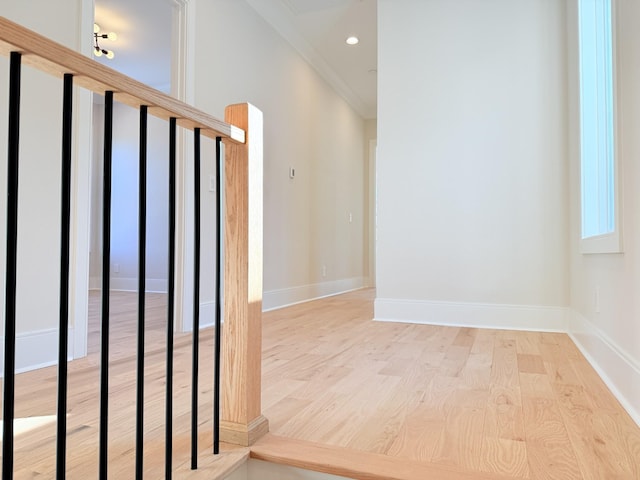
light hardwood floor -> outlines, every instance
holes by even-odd
[[[174,442],[173,463],[174,479],[220,479],[248,457],[248,449],[224,445],[222,456],[211,455],[212,445],[213,329],[202,330],[200,353],[199,396],[199,471],[190,471],[190,457],[191,335],[179,334],[175,336],[174,385]],[[109,436],[109,478],[127,480],[134,478],[135,432],[135,382],[137,314],[137,294],[113,292],[111,298]],[[98,479],[99,380],[100,292],[91,292],[90,297],[88,357],[70,362],[69,367],[67,479],[85,480]],[[53,479],[55,470],[56,366],[18,375],[16,379],[16,430],[31,426],[23,433],[17,433],[15,440],[15,479]],[[164,479],[164,468],[166,295],[148,294],[146,303],[147,313],[145,383],[145,479]]]
[[[362,290],[263,314],[263,412],[270,422],[271,434],[252,448],[251,456],[363,479],[433,479],[446,480],[481,479],[640,479],[640,429],[634,424],[566,335],[372,322],[374,291]],[[133,479],[134,432],[136,295],[117,292],[112,298],[110,434],[110,478]],[[188,468],[189,394],[191,348],[189,335],[176,335],[175,386],[175,479],[217,478],[247,456],[248,450],[224,446],[224,456],[211,456],[211,329],[203,331],[201,351],[201,470],[192,473]],[[16,479],[53,479],[55,444],[55,367],[18,375],[16,417],[20,425],[38,420],[45,424],[16,436]],[[98,295],[91,296],[90,356],[70,364],[69,425],[69,479],[97,479],[98,357]],[[146,479],[163,478],[165,299],[163,295],[148,296],[147,366]]]
[[[504,475],[512,479],[640,479],[640,430],[621,407],[566,334],[443,327],[394,323],[372,322],[374,291],[363,290],[264,314],[263,413],[269,418],[271,434],[287,438],[284,448],[277,449],[277,437],[254,449],[254,457],[276,460],[287,450],[292,450],[291,438],[304,441],[300,446],[321,456],[328,446],[347,448],[354,460],[360,451],[369,454],[364,461],[372,472],[379,471],[390,458],[410,462],[416,471],[446,467],[432,477],[423,474],[398,476],[402,478],[446,478],[471,478],[480,478],[483,473]],[[332,472],[345,475],[345,469]]]

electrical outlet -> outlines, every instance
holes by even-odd
[[[327,273],[327,269],[326,265],[322,265],[322,277],[326,277]]]

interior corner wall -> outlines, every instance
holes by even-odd
[[[196,5],[195,74],[195,106],[222,119],[225,105],[250,102],[264,113],[264,308],[269,309],[363,286],[364,196],[364,121],[315,71],[309,64],[244,1],[214,0],[199,0]],[[202,298],[213,298],[213,292],[203,285]],[[213,253],[203,251],[203,262],[209,262],[205,256]],[[290,168],[295,169],[295,177],[290,179]]]
[[[566,127],[565,2],[494,0],[436,0],[425,2],[406,0],[380,0],[378,4],[379,34],[378,115],[377,296],[374,315],[379,319],[508,328],[565,330],[568,301],[568,196]]]
[[[16,325],[17,341],[16,366],[19,371],[29,367],[54,363],[57,358],[57,331],[59,312],[60,224],[60,181],[62,84],[61,80],[22,65],[20,154],[19,164],[18,252],[17,265]],[[37,9],[29,2],[10,1],[0,3],[0,15],[44,35],[73,49],[79,49],[82,0],[58,0],[54,2],[39,2]],[[0,151],[7,152],[8,70],[8,60],[1,56],[0,61],[0,122]],[[6,204],[4,200],[0,206],[0,235],[1,251],[6,252]],[[0,170],[0,198],[6,199],[7,172],[5,162]],[[4,305],[5,273],[0,276],[0,302]],[[0,271],[5,272],[5,254],[0,256]],[[4,328],[4,308],[2,308],[2,328]]]
[[[640,16],[640,2],[615,2],[614,22],[616,110],[615,128],[619,203],[623,243],[623,254],[581,254],[580,249],[581,224],[580,181],[580,147],[577,0],[570,0],[567,25],[569,78],[569,150],[571,189],[570,204],[570,289],[571,318],[569,330],[574,340],[636,422],[640,425],[640,294],[640,255],[638,249],[640,245],[640,173],[640,138],[637,133],[640,128],[640,68],[637,60],[640,55],[640,34],[636,21]]]

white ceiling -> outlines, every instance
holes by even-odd
[[[376,118],[377,105],[377,0],[246,0],[251,6],[306,58],[331,85],[365,118]],[[344,42],[349,35],[357,35],[361,42],[353,47]]]
[[[376,0],[246,0],[248,4],[281,34],[364,118],[375,118],[377,102],[377,17]],[[170,83],[171,20],[172,0],[95,0],[95,20],[104,32],[113,31],[119,35],[117,41],[101,40],[101,47],[114,50],[116,56],[112,61],[101,57],[99,61],[156,88],[167,91]],[[348,35],[358,35],[360,44],[353,46],[346,45],[345,40]]]

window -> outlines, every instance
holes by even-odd
[[[620,251],[620,237],[617,226],[616,182],[614,124],[614,83],[612,9],[611,0],[579,0],[580,111],[581,121],[581,190],[582,212],[582,253],[608,253]]]

